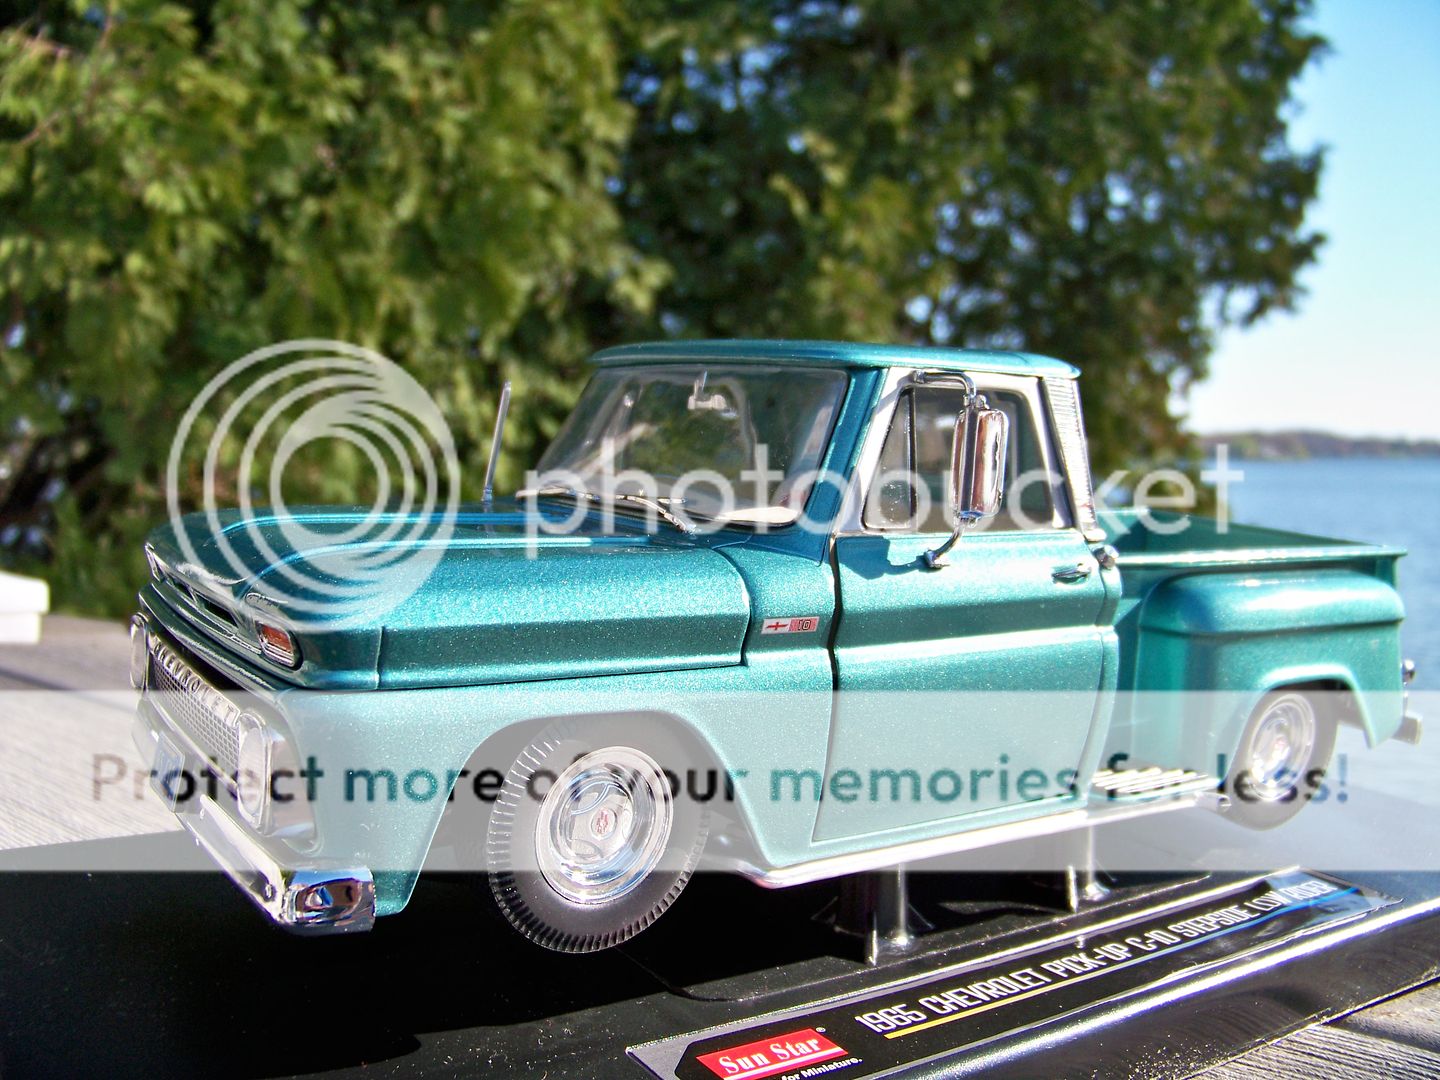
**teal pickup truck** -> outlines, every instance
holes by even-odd
[[[422,867],[442,846],[485,875],[481,899],[541,946],[580,953],[618,944],[647,926],[674,901],[697,866],[723,867],[771,888],[877,869],[1160,810],[1207,806],[1254,828],[1282,823],[1317,791],[1341,724],[1359,727],[1368,743],[1419,738],[1419,719],[1407,714],[1395,550],[1164,514],[1096,512],[1075,367],[1031,354],[813,342],[726,341],[642,344],[603,351],[573,413],[516,499],[461,507],[421,564],[397,559],[371,609],[329,622],[286,592],[287,569],[316,565],[353,542],[367,511],[325,506],[278,516],[184,517],[154,532],[146,547],[152,573],[132,624],[137,742],[155,763],[152,784],[205,849],[274,921],[309,933],[362,930],[406,905]]]

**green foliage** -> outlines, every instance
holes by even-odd
[[[81,0],[0,18],[0,559],[44,571],[64,606],[121,613],[140,577],[139,536],[164,513],[164,459],[182,411],[224,364],[259,346],[302,336],[347,339],[396,358],[435,395],[452,426],[472,498],[477,494],[499,382],[512,378],[517,393],[500,487],[517,482],[578,392],[584,355],[596,346],[654,336],[808,336],[1028,347],[1082,363],[1097,471],[1189,453],[1168,408],[1172,394],[1203,374],[1214,326],[1288,307],[1320,239],[1302,225],[1321,161],[1287,146],[1284,115],[1292,82],[1322,43],[1301,28],[1304,0],[1019,5],[998,0],[826,2],[547,0],[352,4],[238,0],[196,5],[139,0],[109,9]],[[298,475],[290,500],[341,498],[363,484],[353,451],[338,446]]]
[[[657,272],[624,244],[617,210],[605,188],[630,122],[618,94],[607,0],[514,0],[477,16],[474,4],[307,5],[281,0],[186,6],[142,0],[102,14],[86,3],[46,10],[0,34],[0,287],[7,328],[21,327],[0,358],[0,424],[14,433],[2,518],[21,533],[6,546],[49,560],[61,603],[117,612],[127,606],[142,572],[138,537],[163,514],[162,467],[179,417],[196,392],[227,363],[261,345],[298,337],[340,338],[400,358],[445,408],[469,472],[482,468],[496,391],[507,374],[534,412],[516,427],[516,454],[532,456],[548,420],[569,403],[585,340],[565,299],[577,278],[594,279],[617,309],[645,299]],[[71,558],[87,551],[114,559],[103,574],[69,575]],[[293,497],[333,498],[324,470]]]
[[[1308,4],[1286,0],[1199,0],[1186,4],[1085,2],[1021,5],[1004,0],[690,3],[679,8],[653,0],[628,39],[626,96],[637,108],[636,130],[628,142],[622,203],[631,242],[673,269],[653,311],[623,331],[634,338],[664,332],[710,336],[806,336],[1020,348],[1059,356],[1082,365],[1096,470],[1184,456],[1188,448],[1167,408],[1170,396],[1202,376],[1217,321],[1249,322],[1296,300],[1296,272],[1314,257],[1321,238],[1303,228],[1303,212],[1316,193],[1321,158],[1288,147],[1284,111],[1294,79],[1323,43],[1298,26]]]

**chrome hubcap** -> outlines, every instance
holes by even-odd
[[[1292,694],[1277,699],[1266,712],[1257,727],[1252,746],[1250,767],[1252,788],[1256,797],[1268,801],[1280,800],[1301,780],[1300,772],[1309,760],[1315,743],[1316,727],[1314,711],[1308,700],[1301,696]]]
[[[536,828],[536,846],[539,870],[547,883],[564,898],[579,905],[612,902],[638,886],[655,867],[664,851],[673,825],[673,800],[670,786],[659,766],[649,756],[628,747],[610,747],[583,755],[562,772],[542,802]]]

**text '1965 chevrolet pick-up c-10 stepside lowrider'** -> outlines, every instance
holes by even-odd
[[[1096,510],[1075,367],[1033,354],[813,342],[727,341],[632,345],[602,352],[574,411],[517,497],[462,506],[408,541],[393,532],[418,523],[341,507],[176,518],[147,542],[151,574],[132,625],[132,677],[142,692],[135,738],[154,763],[152,784],[214,860],[279,924],[316,933],[362,930],[407,904],[422,866],[442,842],[482,875],[481,899],[541,946],[580,953],[617,944],[648,926],[675,900],[697,867],[719,866],[772,888],[869,871],[1165,809],[1208,807],[1254,829],[1280,824],[1305,804],[1325,773],[1340,724],[1359,727],[1369,743],[1418,738],[1420,721],[1407,713],[1395,568],[1402,551],[1156,512]],[[323,603],[336,561],[361,545],[395,554],[363,605]]]

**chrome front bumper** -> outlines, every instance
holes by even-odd
[[[188,832],[241,890],[277,923],[295,932],[310,935],[362,932],[372,928],[375,917],[375,895],[372,874],[367,868],[317,862],[302,866],[292,865],[297,854],[281,844],[270,845],[233,818],[219,801],[198,791],[175,809],[176,816]],[[185,754],[188,768],[197,768],[204,758],[190,738],[164,717],[152,703],[142,698],[133,729],[133,738],[146,763],[154,762],[160,731]]]

